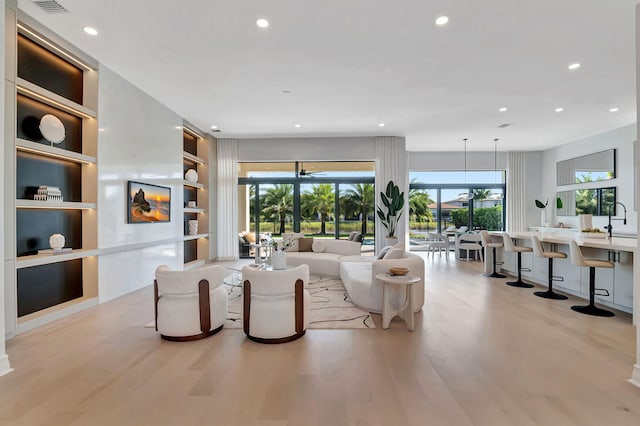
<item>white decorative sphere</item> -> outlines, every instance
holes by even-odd
[[[185,174],[185,179],[190,182],[194,183],[198,181],[198,174],[196,170],[192,169],[188,169]]]
[[[49,141],[56,144],[60,143],[64,140],[66,136],[64,124],[55,116],[51,114],[45,114],[41,119],[39,125],[39,129],[44,138]]]
[[[61,234],[54,234],[50,236],[49,241],[50,247],[55,250],[59,250],[63,248],[65,244],[65,237]]]

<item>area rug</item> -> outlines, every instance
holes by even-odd
[[[376,328],[370,313],[358,308],[350,299],[340,279],[335,277],[327,277],[311,275],[307,289],[311,297],[311,308],[310,329],[345,329]],[[240,287],[225,285],[228,290],[229,298],[228,317],[224,328],[242,328],[241,299]]]

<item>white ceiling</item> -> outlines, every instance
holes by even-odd
[[[542,149],[636,122],[635,79],[635,4],[638,0],[296,0],[171,0],[58,0],[70,14],[46,14],[29,0],[18,0],[20,8],[202,129],[218,124],[222,137],[273,137],[383,135],[405,136],[410,151],[462,150],[462,137],[470,138],[469,150],[492,150],[494,137],[500,138],[499,149]],[[266,17],[272,25],[264,31],[254,24],[257,18]],[[451,19],[445,27],[437,27],[433,20],[443,14]],[[82,31],[85,26],[96,27],[100,35],[91,38]],[[583,66],[571,72],[566,67],[576,61]],[[508,129],[496,128],[503,123],[515,123]],[[564,107],[564,113],[553,112],[556,107]],[[616,113],[608,112],[613,106],[621,109]],[[497,112],[503,106],[510,108],[507,112]]]

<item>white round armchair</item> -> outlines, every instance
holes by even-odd
[[[156,330],[160,332],[163,339],[173,341],[187,341],[200,339],[213,335],[221,330],[227,315],[228,299],[227,292],[222,285],[224,276],[224,268],[218,265],[211,265],[188,271],[171,271],[167,265],[161,265],[156,269],[154,284],[155,314]]]
[[[309,323],[310,313],[310,295],[306,289],[309,279],[309,266],[304,264],[297,267],[283,270],[262,270],[248,266],[243,268],[243,323],[244,331],[249,339],[261,343],[283,343],[295,340],[303,336]]]

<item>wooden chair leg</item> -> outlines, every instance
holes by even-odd
[[[250,334],[250,324],[249,326],[250,318],[251,294],[251,284],[249,280],[245,280],[243,284],[243,328],[246,335],[249,336]]]
[[[296,334],[302,333],[304,329],[304,295],[303,280],[298,279],[295,284],[295,324]]]
[[[205,333],[211,330],[211,318],[210,295],[209,284],[208,280],[203,279],[199,283],[199,304],[200,324],[200,328],[203,333]]]
[[[154,279],[154,305],[155,325],[155,330],[158,331],[158,327],[157,323],[158,317],[158,306],[159,296],[158,285],[157,280]]]

